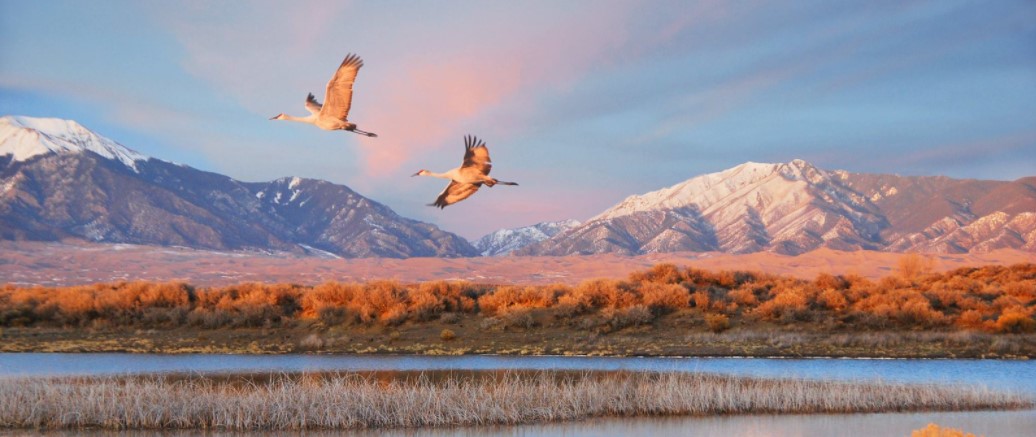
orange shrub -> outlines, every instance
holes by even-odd
[[[758,304],[758,300],[753,290],[745,286],[730,291],[726,296],[733,302],[739,305],[752,307]]]
[[[930,326],[945,323],[947,320],[942,312],[932,309],[931,305],[927,298],[915,290],[905,289],[897,289],[884,293],[871,295],[853,305],[853,309],[862,312],[881,317],[893,322],[904,324],[913,324],[921,326]]]
[[[730,328],[730,323],[729,319],[726,315],[722,314],[706,314],[705,319],[706,325],[710,331],[717,333],[722,332]]]
[[[978,329],[984,327],[984,321],[981,313],[976,310],[966,310],[960,314],[956,322],[957,326],[968,329]]]
[[[610,308],[623,308],[638,304],[639,298],[631,289],[630,284],[620,281],[601,279],[582,282],[573,289],[570,295],[563,300],[559,299],[559,303],[576,306],[582,313],[591,309]]]
[[[646,282],[653,283],[676,284],[682,282],[686,278],[677,266],[673,264],[663,263],[654,266],[648,270],[640,272],[635,272],[630,275],[630,282]]]
[[[478,298],[479,307],[484,314],[491,315],[501,314],[514,310],[523,309],[546,308],[553,306],[557,301],[555,290],[542,287],[525,287],[503,286]]]
[[[1004,310],[995,323],[996,332],[1009,333],[1028,333],[1036,331],[1036,320],[1034,320],[1031,311],[1018,307],[1012,307]]]
[[[751,313],[755,316],[763,319],[789,321],[804,318],[807,314],[809,306],[809,301],[806,291],[798,287],[792,288],[783,288],[776,292],[776,295],[768,301],[762,303]]]
[[[701,309],[702,311],[706,311],[709,309],[710,301],[711,301],[709,293],[705,291],[697,291],[691,294],[691,302],[693,303],[693,307]]]
[[[646,283],[641,286],[640,291],[642,298],[643,304],[656,314],[665,314],[680,309],[688,307],[690,300],[690,295],[686,289],[680,285],[669,283]]]
[[[405,319],[407,313],[406,308],[406,289],[397,281],[380,280],[364,284],[363,291],[356,299],[356,307],[363,322],[367,323],[379,321],[389,324],[399,323]]]
[[[848,288],[850,284],[843,276],[835,276],[821,272],[814,281],[814,284],[821,289],[826,289],[843,290]]]
[[[848,301],[842,291],[832,288],[828,288],[820,292],[820,293],[817,297],[817,303],[827,309],[835,311],[843,311],[848,305]]]
[[[317,285],[302,295],[301,303],[301,317],[308,318],[318,317],[321,312],[334,309],[339,309],[343,310],[352,304],[357,295],[362,294],[362,289],[359,285],[330,282]]]

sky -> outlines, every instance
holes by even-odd
[[[1036,1],[968,1],[514,1],[26,1],[0,0],[0,113],[72,119],[143,154],[248,181],[265,181],[291,175],[341,183],[409,218],[430,222],[470,239],[498,229],[571,218],[586,220],[632,194],[639,194],[747,162],[786,162],[800,157],[824,169],[1005,180],[1036,175]],[[311,91],[321,99],[327,80],[347,53],[359,54],[365,63],[356,80],[350,121],[379,135],[378,139],[268,118],[279,113],[305,115],[304,98]],[[423,168],[440,172],[461,164],[466,133],[486,140],[494,163],[492,175],[521,185],[487,188],[444,210],[428,207],[447,181],[410,175]]]

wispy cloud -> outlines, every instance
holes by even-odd
[[[316,71],[317,75],[307,75],[309,60],[332,28],[342,23],[336,22],[350,6],[348,2],[298,1],[289,3],[273,0],[258,0],[245,7],[238,3],[198,1],[159,5],[152,11],[157,22],[167,27],[183,49],[182,65],[187,72],[212,84],[214,90],[236,99],[245,109],[262,116],[273,107],[271,96],[280,95],[277,91],[300,90],[312,89],[326,82],[337,63],[335,59],[326,60],[327,68]],[[314,79],[308,84],[305,79]]]
[[[0,73],[0,87],[46,94],[91,103],[104,110],[104,118],[111,122],[142,132],[160,132],[168,135],[195,127],[204,120],[200,114],[176,109],[156,102],[139,95],[128,93],[124,89],[104,87],[70,80],[61,80],[19,77]]]
[[[1026,148],[1032,150],[1036,149],[1036,130],[1028,130],[1007,135],[990,137],[953,143],[937,145],[891,157],[879,158],[878,162],[885,166],[899,165],[912,167],[918,166],[961,165],[978,160],[993,158],[999,155],[1016,151]]]

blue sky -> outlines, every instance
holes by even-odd
[[[0,113],[70,118],[145,154],[254,182],[292,175],[343,183],[401,213],[471,238],[496,229],[567,218],[584,220],[626,197],[749,161],[774,162],[802,158],[826,169],[1008,180],[1036,174],[1036,1],[743,2],[733,1],[312,2],[0,1]],[[319,95],[334,69],[349,51],[363,56],[350,119],[381,137],[372,139],[266,119],[281,112],[303,116],[302,102],[309,91]],[[408,176],[423,168],[441,172],[461,163],[463,134],[484,136],[494,159],[493,175],[522,185],[489,189],[442,211],[428,207],[446,181]]]

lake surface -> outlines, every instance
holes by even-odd
[[[0,377],[59,375],[105,375],[133,373],[192,372],[264,372],[386,370],[473,370],[494,369],[635,370],[701,372],[749,376],[908,382],[934,382],[948,384],[975,384],[1003,390],[1012,390],[1036,397],[1036,361],[980,360],[776,359],[708,358],[658,358],[463,356],[436,357],[424,356],[276,355],[211,355],[0,353]],[[765,436],[896,435],[905,436],[931,422],[990,437],[1036,435],[1036,410],[1005,412],[854,414],[824,415],[770,415],[656,418],[605,418],[573,423],[496,427],[366,432],[306,432],[305,436],[363,436],[384,435],[407,436],[602,436],[649,435],[653,437],[685,435],[702,436]],[[88,435],[138,437],[196,435],[224,436],[285,435],[278,434],[136,432],[122,433],[99,432]],[[0,435],[36,435],[31,432],[0,431]],[[46,433],[50,436],[81,434],[77,433]]]

